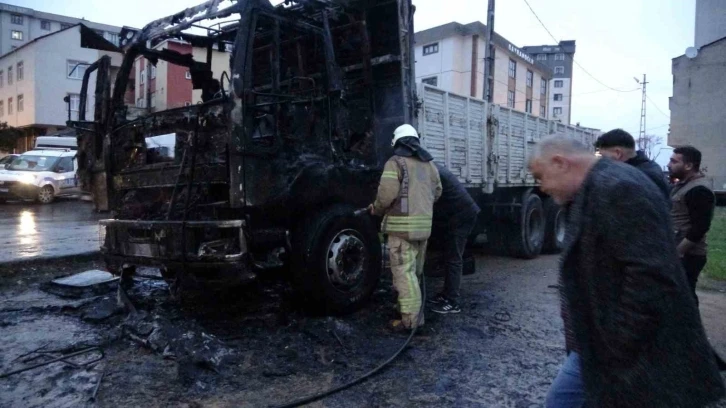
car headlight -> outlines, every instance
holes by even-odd
[[[22,183],[29,184],[35,184],[36,180],[36,176],[32,174],[24,174],[20,177],[19,181]]]

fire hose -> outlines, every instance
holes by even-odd
[[[418,325],[417,323],[411,330],[410,334],[400,348],[390,357],[382,363],[373,369],[353,380],[344,384],[319,393],[277,406],[270,406],[273,408],[292,408],[308,404],[330,396],[365,381],[378,373],[392,362],[407,348],[416,332]],[[422,299],[421,308],[419,312],[419,323],[424,313],[424,307],[426,299],[425,279],[422,273],[419,281],[421,289]],[[353,212],[353,215],[357,217],[367,214],[368,210],[366,207]]]

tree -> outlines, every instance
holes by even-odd
[[[17,143],[17,139],[23,135],[22,130],[10,126],[5,122],[0,122],[0,151],[11,152],[15,149]]]
[[[663,138],[659,136],[651,135],[646,135],[637,139],[637,146],[638,150],[642,150],[646,155],[649,159],[652,159],[657,147],[663,143]]]

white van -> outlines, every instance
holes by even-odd
[[[69,149],[74,151],[78,151],[77,138],[74,136],[70,136],[52,135],[50,136],[38,136],[36,139],[34,150],[64,149]]]

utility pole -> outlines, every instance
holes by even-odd
[[[493,61],[493,54],[492,39],[494,35],[494,24],[495,4],[495,0],[488,0],[487,24],[486,25],[487,30],[486,35],[485,47],[484,70],[483,99],[489,102],[492,102],[491,87],[491,80]]]
[[[646,74],[643,74],[643,78],[642,82],[635,78],[635,81],[642,86],[642,92],[641,113],[639,134],[638,141],[639,148],[645,150],[647,142],[646,141],[646,133],[645,135],[646,125]]]

